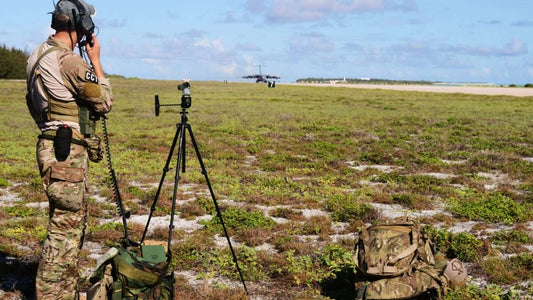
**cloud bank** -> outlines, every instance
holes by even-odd
[[[273,0],[269,1],[261,0],[248,0],[246,4],[246,9],[251,12],[263,14],[266,19],[271,22],[282,23],[289,23],[318,21],[326,19],[333,16],[346,15],[360,13],[377,13],[392,10],[411,11],[417,8],[414,0],[352,0],[350,1],[340,0]]]

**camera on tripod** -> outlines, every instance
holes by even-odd
[[[181,103],[181,107],[184,109],[189,108],[191,107],[192,101],[190,94],[190,82],[189,84],[188,80],[177,86],[178,90],[182,91]]]
[[[155,95],[155,116],[159,116],[161,106],[181,106],[181,107],[183,111],[186,109],[190,108],[192,104],[192,99],[190,93],[190,82],[187,80],[182,83],[177,85],[177,89],[182,92],[181,103],[179,104],[160,104],[158,95]]]

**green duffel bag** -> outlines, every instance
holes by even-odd
[[[105,256],[103,261],[97,264],[97,268],[90,280],[93,285],[88,293],[88,299],[134,300],[143,299],[150,300],[154,299],[172,300],[174,293],[174,279],[173,274],[168,272],[168,263],[163,255],[155,255],[156,259],[154,259],[154,252],[160,251],[164,254],[164,248],[161,246],[149,246],[151,257],[142,257],[140,248],[134,247],[127,249],[120,247],[111,248]],[[106,267],[108,275],[106,279]],[[109,273],[113,279],[109,279]],[[102,298],[103,293],[106,297]],[[111,266],[110,271],[108,266]]]

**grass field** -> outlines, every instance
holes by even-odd
[[[533,297],[533,97],[494,96],[278,85],[273,90],[259,84],[204,82],[192,82],[192,104],[188,117],[238,256],[252,299],[345,299],[353,295],[353,271],[352,252],[359,228],[381,219],[411,214],[425,225],[437,248],[450,258],[456,257],[466,262],[470,274],[468,287],[449,294],[446,299],[515,299]],[[36,137],[39,133],[25,106],[25,83],[20,81],[0,81],[0,118],[3,128],[0,134],[0,281],[2,290],[31,297],[32,279],[47,225],[47,200],[43,192],[35,160]],[[175,81],[155,81],[128,79],[112,79],[115,103],[107,121],[114,167],[118,175],[122,195],[132,215],[129,228],[134,238],[139,239],[163,169],[180,117],[180,107],[163,107],[160,117],[154,117],[154,94],[159,95],[162,104],[180,103]],[[188,144],[186,173],[181,176],[173,248],[178,296],[184,299],[245,299],[192,146]],[[112,202],[106,163],[91,164],[91,190],[89,228],[81,259],[83,278],[89,277],[97,257],[120,239],[122,226]],[[155,215],[157,228],[151,229],[151,237],[164,240],[168,225],[174,174],[174,169],[168,175]],[[17,271],[21,265],[29,272]]]

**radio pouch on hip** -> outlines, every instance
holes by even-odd
[[[62,125],[57,131],[54,141],[54,148],[56,160],[61,162],[66,160],[70,153],[70,148],[72,140],[72,129],[66,125]]]

